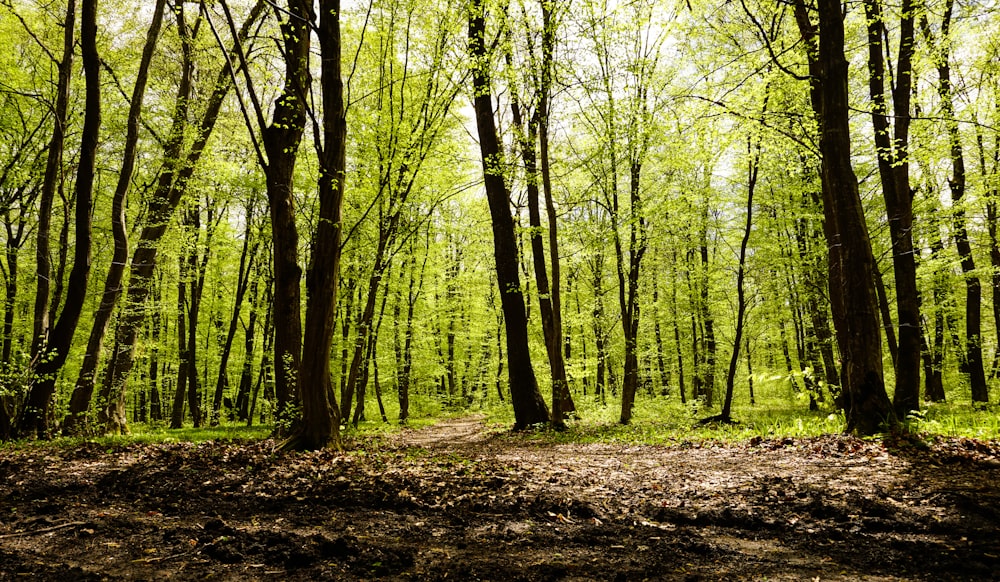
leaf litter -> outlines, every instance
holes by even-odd
[[[135,444],[106,449],[90,443],[63,450],[32,448],[0,451],[0,579],[131,580],[373,580],[994,580],[1000,568],[1000,443],[970,439],[864,440],[837,435],[799,439],[753,439],[741,444],[689,443],[667,446],[604,444],[548,444],[486,428],[478,418],[462,418],[392,436],[353,442],[349,451],[275,455],[275,442]]]

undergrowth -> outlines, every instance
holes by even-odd
[[[830,409],[807,411],[807,402],[789,393],[762,391],[753,405],[747,399],[737,400],[733,413],[734,424],[701,424],[697,422],[718,412],[696,400],[683,404],[675,397],[639,395],[629,425],[619,423],[620,403],[616,397],[603,402],[590,395],[575,395],[576,415],[568,421],[566,430],[554,431],[543,425],[514,437],[540,443],[602,443],[663,445],[706,442],[734,443],[754,439],[806,438],[843,432],[845,424],[842,412]],[[509,402],[478,400],[468,406],[446,401],[432,395],[420,394],[411,396],[410,415],[405,427],[398,422],[399,408],[395,393],[389,392],[383,399],[387,421],[383,420],[375,399],[368,398],[364,419],[356,425],[344,423],[341,434],[348,449],[376,447],[381,438],[404,429],[419,429],[449,418],[477,414],[483,416],[487,432],[505,434],[515,421]],[[225,422],[215,427],[168,429],[164,423],[132,424],[130,434],[121,436],[60,437],[47,441],[22,441],[0,442],[0,451],[34,446],[70,448],[89,443],[110,449],[127,445],[184,442],[242,442],[263,440],[272,436],[273,425],[259,424],[249,427],[242,423]],[[1000,439],[1000,412],[996,406],[974,408],[969,403],[932,403],[905,419],[906,427],[912,433],[927,436],[961,437],[994,440]]]

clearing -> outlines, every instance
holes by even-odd
[[[968,439],[938,439],[928,444],[887,443],[836,436],[805,439],[752,440],[741,444],[683,443],[665,447],[602,444],[560,444],[485,428],[479,418],[463,418],[391,436],[352,442],[353,452],[273,455],[274,442],[138,444],[106,449],[92,443],[71,448],[27,447],[0,450],[0,580],[31,578],[73,580],[359,580],[363,579],[552,580],[959,580],[992,579],[1000,574],[1000,445]]]

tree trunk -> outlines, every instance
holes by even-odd
[[[714,403],[716,353],[717,345],[714,330],[714,318],[709,300],[711,283],[709,254],[707,232],[708,210],[707,204],[703,212],[699,248],[701,281],[699,288],[700,297],[698,303],[701,310],[701,317],[704,330],[704,352],[702,356],[703,367],[701,376],[702,380],[700,395],[703,399],[705,406],[712,407]]]
[[[320,41],[323,118],[322,127],[322,147],[316,142],[320,168],[319,185],[319,220],[311,243],[312,255],[306,281],[307,299],[300,388],[302,412],[302,421],[298,429],[281,447],[289,449],[341,448],[339,429],[341,420],[331,380],[330,359],[336,322],[335,313],[341,266],[342,212],[346,173],[346,146],[347,126],[341,65],[340,0],[319,0],[320,17],[318,34]],[[290,8],[302,18],[312,22],[311,1],[290,0]],[[308,41],[306,49],[297,64],[308,69]],[[307,80],[308,70],[301,72]],[[308,87],[308,83],[303,83],[300,88]]]
[[[753,202],[760,164],[761,152],[761,143],[759,138],[748,169],[746,220],[743,236],[740,247],[737,271],[737,312],[733,348],[726,380],[726,392],[719,420],[727,423],[733,421],[731,416],[735,379],[744,329],[744,324],[747,304],[744,287],[747,246],[752,232]],[[766,87],[762,117],[766,114],[768,90]],[[748,151],[751,145],[748,139]],[[748,370],[751,365],[748,358]],[[753,399],[751,383],[751,401]]]
[[[128,234],[126,230],[125,203],[134,170],[139,131],[139,123],[150,64],[161,26],[165,0],[157,0],[153,10],[153,17],[146,38],[132,95],[127,121],[127,130],[121,167],[112,201],[112,228],[114,247],[112,258],[106,278],[100,304],[95,314],[83,362],[70,401],[70,409],[63,422],[63,435],[75,434],[86,428],[86,414],[89,408],[95,384],[94,379],[100,359],[105,335],[113,312],[120,297],[128,253]]]
[[[938,91],[941,101],[941,107],[949,135],[952,175],[949,180],[953,210],[953,236],[960,259],[966,290],[966,361],[971,387],[972,400],[974,404],[987,403],[989,397],[982,355],[981,309],[982,293],[979,277],[975,273],[975,264],[965,220],[965,206],[966,175],[964,155],[958,122],[955,116],[953,88],[951,83],[950,52],[948,48],[951,42],[950,29],[954,0],[946,0],[938,46],[933,46],[939,80]],[[934,38],[925,14],[920,23],[930,44],[934,45]]]
[[[840,0],[818,0],[819,21],[818,42],[816,29],[809,21],[806,5],[801,0],[795,5],[796,17],[809,56],[813,107],[820,125],[821,176],[826,237],[829,251],[830,291],[833,316],[843,364],[843,390],[841,402],[846,414],[848,431],[864,435],[874,434],[887,423],[895,424],[893,409],[885,390],[882,369],[881,331],[873,282],[875,265],[855,174],[852,167],[848,112],[848,63],[845,57],[843,16]]]
[[[36,250],[36,285],[31,356],[33,360],[38,357],[47,341],[51,314],[49,308],[51,281],[51,254],[50,250],[51,222],[54,198],[62,176],[62,160],[68,116],[71,77],[73,72],[73,59],[75,39],[76,0],[68,0],[64,25],[62,59],[59,63],[55,105],[53,112],[53,134],[48,145],[47,157],[39,202]]]
[[[232,315],[220,356],[219,370],[212,403],[211,426],[217,426],[220,421],[220,414],[225,390],[228,386],[228,362],[239,323],[242,304],[250,283],[250,278],[257,252],[257,242],[250,243],[251,238],[252,206],[248,204],[247,209],[246,224],[237,277],[237,285],[234,300]]]
[[[506,327],[508,366],[508,374],[515,417],[515,429],[523,429],[549,420],[548,410],[540,394],[530,359],[526,313],[518,269],[518,250],[508,191],[502,173],[502,159],[493,112],[488,59],[485,37],[485,0],[473,0],[469,20],[469,48],[473,63],[474,108],[477,122],[485,185],[492,220],[495,264],[503,314]]]
[[[158,253],[158,246],[183,195],[212,133],[223,103],[232,85],[231,71],[225,67],[219,72],[190,149],[186,155],[182,155],[190,97],[192,93],[193,62],[182,6],[178,6],[175,11],[185,57],[181,79],[178,89],[170,137],[165,145],[162,166],[156,187],[145,210],[147,221],[142,230],[130,263],[129,285],[121,318],[116,330],[115,349],[102,386],[100,395],[105,407],[99,414],[99,420],[105,424],[104,432],[123,433],[127,430],[124,407],[127,380],[133,366],[136,340],[144,320]],[[250,29],[263,13],[264,1],[260,0],[255,4],[238,34],[238,43],[245,41]]]
[[[81,19],[81,51],[86,83],[85,111],[75,190],[75,245],[73,253],[73,263],[67,286],[65,303],[57,321],[51,330],[49,339],[34,370],[37,378],[29,391],[18,421],[18,433],[23,436],[49,436],[51,431],[49,423],[56,379],[68,356],[72,341],[85,301],[91,264],[91,226],[92,202],[101,117],[100,60],[97,47],[97,0],[82,0]]]
[[[873,104],[872,117],[883,195],[892,243],[897,315],[899,330],[898,350],[893,352],[896,376],[896,385],[893,404],[897,417],[904,418],[910,411],[920,409],[920,365],[921,343],[919,300],[912,234],[913,213],[912,204],[913,193],[909,181],[908,147],[910,119],[910,101],[912,82],[912,56],[914,48],[914,8],[911,0],[904,0],[901,7],[900,36],[895,73],[896,86],[892,88],[894,125],[890,133],[885,83],[886,74],[882,40],[885,26],[879,0],[865,0],[868,34],[869,93]]]

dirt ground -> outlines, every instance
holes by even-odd
[[[813,439],[756,440],[741,445],[679,444],[670,447],[552,444],[484,429],[478,419],[461,419],[392,437],[355,443],[351,452],[273,455],[274,442],[132,445],[107,451],[91,444],[64,450],[33,448],[0,451],[0,580],[369,580],[1000,580],[1000,444],[963,439],[937,440],[928,447],[831,436]]]

